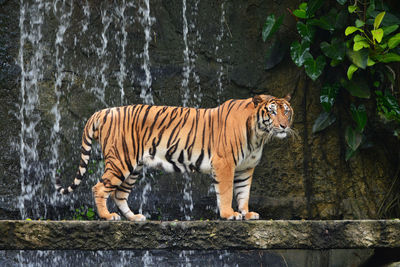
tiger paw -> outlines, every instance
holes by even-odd
[[[121,220],[120,214],[119,216],[117,213],[111,213],[106,217],[104,218],[107,220]]]
[[[140,214],[136,214],[129,218],[130,221],[146,221],[146,217],[144,215]]]
[[[233,212],[229,214],[224,213],[226,214],[221,214],[221,218],[228,220],[242,220],[242,214],[238,212]]]
[[[245,220],[258,220],[259,218],[259,214],[255,212],[249,212],[247,213],[246,213],[244,217],[245,217]]]

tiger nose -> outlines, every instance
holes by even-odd
[[[284,129],[288,127],[285,125],[280,124],[280,127]]]

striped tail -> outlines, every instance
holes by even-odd
[[[78,171],[74,180],[72,184],[66,188],[62,187],[60,178],[57,174],[55,185],[56,190],[61,194],[68,194],[74,191],[79,185],[84,177],[85,173],[86,173],[91,151],[93,136],[96,140],[98,133],[97,134],[98,124],[95,118],[96,112],[88,121],[85,126],[82,137],[81,158]]]

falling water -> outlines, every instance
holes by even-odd
[[[40,116],[35,109],[40,104],[38,83],[42,80],[43,75],[42,62],[44,49],[41,42],[42,36],[43,15],[45,6],[40,0],[30,5],[25,3],[21,0],[19,27],[20,27],[20,38],[19,59],[18,63],[21,69],[20,104],[18,118],[21,122],[20,141],[19,145],[20,153],[20,164],[21,192],[18,201],[21,217],[25,219],[28,215],[25,205],[28,201],[31,205],[31,200],[40,187],[36,179],[32,180],[32,175],[39,176],[43,175],[43,168],[39,160],[39,151],[36,149],[39,141],[39,133],[36,128],[41,120]],[[26,45],[31,45],[35,52],[32,56],[25,55],[24,50]]]
[[[155,23],[155,18],[150,16],[150,5],[149,0],[144,0],[144,7],[140,6],[139,9],[139,14],[141,14],[140,22],[144,30],[145,38],[145,42],[142,55],[143,62],[141,67],[145,74],[145,78],[141,83],[141,92],[140,96],[145,104],[149,104],[150,105],[154,104],[152,92],[152,78],[150,70],[150,66],[149,45],[152,40],[151,35],[151,26]],[[143,179],[140,180],[141,185],[144,181],[146,183],[141,194],[141,198],[139,210],[139,213],[143,213],[143,208],[147,203],[149,198],[148,197],[151,191],[151,185],[150,181],[146,180],[146,176],[153,179],[153,175],[151,172],[149,173],[146,172],[146,168],[143,168]],[[147,212],[143,215],[148,216]]]
[[[182,103],[185,108],[188,104],[190,91],[188,86],[189,82],[190,73],[191,71],[190,67],[189,50],[187,38],[188,32],[188,26],[186,14],[186,0],[182,0],[183,32],[183,40],[185,47],[183,53],[184,58],[183,75],[183,79],[181,85],[181,86],[184,91],[184,93]]]
[[[65,73],[64,56],[66,48],[63,44],[64,36],[66,31],[70,25],[70,18],[72,14],[73,9],[72,0],[68,3],[64,0],[61,5],[60,9],[57,8],[57,1],[54,3],[53,8],[54,15],[58,16],[60,12],[60,22],[56,36],[54,47],[55,47],[55,55],[56,69],[54,89],[54,93],[56,97],[56,101],[51,110],[51,114],[54,116],[54,122],[51,133],[51,157],[49,161],[50,165],[50,172],[54,183],[57,170],[60,165],[59,158],[59,152],[60,138],[59,134],[61,130],[60,126],[61,116],[59,108],[61,92],[62,82],[65,77]],[[57,195],[54,190],[52,194],[48,196],[54,198],[49,202],[53,202],[57,199]],[[67,6],[71,7],[67,13]],[[43,216],[46,217],[46,214]]]
[[[126,63],[126,59],[127,33],[126,29],[127,25],[127,16],[126,18],[125,13],[127,6],[127,4],[125,0],[123,0],[121,6],[117,7],[116,8],[116,12],[121,22],[121,30],[122,38],[118,43],[120,47],[121,51],[121,57],[119,61],[119,74],[117,78],[120,89],[121,105],[124,105],[125,91],[124,86],[124,82],[127,76]]]
[[[198,30],[195,23],[197,22],[198,8],[199,1],[195,1],[194,6],[191,13],[192,20],[190,24],[188,23],[187,14],[187,4],[186,0],[182,0],[182,8],[183,30],[183,40],[184,46],[183,55],[184,63],[182,72],[183,78],[181,83],[181,87],[183,91],[183,95],[182,102],[183,106],[192,106],[197,107],[201,102],[202,95],[201,90],[200,83],[200,79],[196,72],[195,67],[197,56],[194,50],[197,43],[202,39]],[[192,91],[189,86],[190,80],[191,76],[195,84],[192,87]],[[190,29],[190,33],[194,32],[194,37],[189,39],[190,36],[189,31]],[[192,49],[189,49],[191,45]]]
[[[70,204],[82,205],[81,196],[88,200],[90,192],[80,191],[63,199],[54,192],[51,181],[59,170],[62,174],[63,183],[69,183],[78,164],[75,160],[66,159],[63,155],[73,149],[79,150],[82,128],[89,115],[79,113],[79,106],[65,107],[65,103],[72,103],[77,89],[85,92],[84,98],[94,98],[93,107],[97,109],[117,104],[127,104],[128,87],[135,89],[135,82],[140,81],[140,93],[143,103],[154,104],[151,48],[155,19],[151,14],[150,1],[121,0],[117,5],[101,4],[97,16],[89,0],[82,1],[78,9],[74,0],[39,0],[31,2],[20,0],[20,39],[18,61],[21,71],[20,97],[18,118],[21,128],[18,147],[20,154],[21,195],[18,199],[18,207],[23,218],[29,217],[38,218],[47,216],[46,207],[51,207],[56,217],[60,218],[56,204],[65,209]],[[183,42],[183,77],[180,86],[187,98],[183,99],[183,105],[197,107],[201,104],[200,80],[196,67],[198,57],[196,53],[200,47],[201,36],[197,25],[199,0],[188,3],[182,0]],[[190,220],[193,211],[192,182],[190,175],[184,175],[181,189],[183,194],[180,208],[185,219]],[[150,197],[152,183],[145,181],[149,179],[156,180],[150,171],[141,182],[139,196],[141,200],[140,211],[147,210],[151,212],[155,205]],[[92,186],[102,175],[104,165],[96,163],[83,186]],[[130,40],[137,33],[144,35],[144,42],[140,44],[141,53],[136,53],[132,50],[138,46],[131,45]],[[101,161],[101,152],[97,144],[93,148],[90,165]],[[54,30],[49,32],[46,26],[52,23]],[[132,58],[141,62],[128,62]],[[140,65],[141,69],[135,69],[135,64]],[[79,15],[79,20],[74,19],[75,14]],[[79,118],[69,120],[70,116]],[[46,35],[42,36],[45,29]]]
[[[182,9],[183,31],[183,41],[184,45],[183,56],[184,61],[182,73],[183,77],[181,85],[183,92],[182,104],[185,106],[199,107],[202,96],[200,83],[200,79],[195,68],[197,57],[195,50],[196,46],[201,40],[201,36],[196,26],[197,21],[199,0],[195,1],[190,13],[191,23],[188,22],[187,11],[187,0],[182,0]],[[193,208],[192,187],[192,180],[189,174],[184,174],[184,178],[183,201],[183,205],[181,206],[181,210],[184,214],[186,220],[190,220]],[[191,77],[194,83],[195,84],[191,85],[190,84]]]
[[[219,51],[224,48],[223,47],[223,43],[222,41],[224,37],[225,33],[225,23],[226,25],[225,16],[225,2],[224,0],[221,4],[221,12],[220,25],[220,29],[219,33],[216,38],[217,42],[216,46],[215,47],[215,54],[217,63],[220,65],[218,72],[218,76],[217,87],[218,88],[217,93],[217,99],[219,105],[221,102],[221,95],[223,91],[223,86],[222,81],[224,73],[224,68],[223,64],[222,59],[219,55]]]
[[[150,16],[150,5],[149,0],[144,0],[144,7],[141,6],[139,9],[139,13],[142,14],[142,19],[141,17],[140,22],[144,29],[145,38],[145,42],[142,55],[143,61],[142,68],[145,73],[145,78],[141,84],[142,87],[140,96],[143,100],[145,104],[155,104],[153,99],[151,85],[152,87],[152,78],[150,70],[149,44],[152,39],[151,36],[151,26],[155,23],[155,18]]]
[[[103,26],[103,30],[101,34],[101,47],[97,48],[97,53],[99,60],[101,60],[100,76],[100,80],[101,84],[96,87],[92,88],[96,94],[98,98],[103,104],[107,106],[105,99],[105,93],[106,89],[108,86],[108,81],[105,73],[108,68],[109,63],[107,57],[108,53],[107,48],[108,48],[108,44],[107,31],[112,21],[112,16],[108,15],[107,9],[105,10],[101,10],[101,19]]]

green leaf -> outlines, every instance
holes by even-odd
[[[353,129],[353,128],[349,126],[346,128],[345,137],[347,144],[351,150],[356,151],[360,145],[362,140],[362,136],[358,131]]]
[[[355,151],[348,147],[346,151],[346,153],[345,160],[347,161],[354,156],[356,151]]]
[[[354,72],[358,70],[358,67],[353,64],[351,64],[348,69],[347,74],[348,79],[351,80]]]
[[[384,63],[395,62],[399,62],[400,60],[400,55],[395,53],[385,53],[387,54],[377,55],[374,57],[379,61]]]
[[[91,218],[92,220],[95,214],[93,210],[91,209],[89,209],[86,214],[86,217],[91,220]]]
[[[367,41],[367,39],[363,36],[359,34],[358,34],[354,36],[353,41],[356,42],[363,41]]]
[[[315,13],[323,4],[325,0],[309,0],[307,9],[306,14],[308,18],[311,18]]]
[[[328,84],[324,85],[321,89],[320,100],[320,102],[323,108],[326,112],[330,112],[333,105],[336,99],[339,89],[339,84],[335,83],[336,84]]]
[[[389,39],[388,42],[389,49],[392,49],[396,47],[400,42],[400,33],[397,33],[397,34]]]
[[[299,18],[304,19],[306,19],[307,18],[306,11],[304,10],[297,9],[293,11],[293,15],[294,15]]]
[[[355,32],[355,31],[359,31],[364,32],[363,30],[357,27],[353,26],[348,26],[345,30],[345,35],[347,36]]]
[[[266,19],[266,21],[263,27],[262,33],[262,37],[264,42],[274,34],[279,28],[283,21],[284,15],[280,16],[276,21],[274,14],[270,14]]]
[[[353,96],[361,98],[369,99],[370,97],[370,90],[366,81],[361,77],[356,75],[355,77],[354,74],[352,80],[348,80],[342,79],[341,82],[343,87]]]
[[[399,25],[392,25],[390,26],[384,27],[382,28],[384,32],[384,36],[386,36],[390,34],[398,29]]]
[[[306,73],[313,81],[317,80],[320,75],[321,75],[326,64],[325,57],[321,55],[320,56],[319,55],[315,61],[311,56],[311,58],[307,58],[304,63]]]
[[[326,113],[328,112],[323,111],[318,117],[315,121],[311,132],[316,133],[325,129],[331,125],[336,121],[336,117],[331,113]]]
[[[367,9],[366,11],[366,15],[369,17],[373,17],[373,13],[375,10],[375,0],[371,0],[370,3],[370,4]]]
[[[347,55],[351,62],[358,67],[364,69],[366,68],[368,60],[368,55],[369,53],[368,49],[362,49],[358,51],[354,51],[350,49],[347,50]]]
[[[329,16],[324,16],[319,19],[313,19],[309,20],[309,24],[311,25],[320,27],[322,29],[326,30],[331,31],[335,30],[335,24],[336,22],[333,17]]]
[[[360,42],[355,42],[353,46],[353,50],[356,51],[358,51],[364,48],[369,48],[370,46],[368,42],[366,41],[358,41]]]
[[[326,42],[321,42],[320,46],[322,51],[324,54],[326,56],[332,59],[338,60],[340,61],[344,59],[346,49],[345,44],[345,43],[340,40],[335,38],[336,39],[333,39],[331,44],[330,44]]]
[[[337,1],[340,5],[344,5],[347,1],[348,0],[337,0]]]
[[[341,10],[336,16],[336,19],[334,27],[336,30],[340,30],[347,26],[347,20],[348,14],[345,10]]]
[[[308,7],[308,6],[307,2],[303,2],[299,5],[299,9],[302,10],[306,11]]]
[[[365,22],[361,20],[357,19],[355,22],[356,27],[361,28],[359,27],[363,27],[365,24]]]
[[[300,35],[305,41],[312,42],[312,40],[314,36],[315,32],[315,28],[312,26],[308,24],[304,24],[303,22],[299,21],[297,24],[297,29]]]
[[[374,39],[379,43],[382,41],[384,31],[383,33],[383,29],[379,28],[380,29],[372,30],[371,31],[373,38]]]
[[[396,25],[400,24],[400,19],[395,15],[389,12],[386,12],[383,19],[381,23],[383,27],[387,26]],[[377,16],[381,13],[380,12],[375,10],[376,11],[371,12],[371,17],[373,17],[375,18],[374,21],[375,22]]]
[[[332,59],[330,63],[330,66],[335,67],[341,63],[341,61],[333,59]]]
[[[301,45],[298,41],[294,41],[296,42],[293,42],[290,48],[290,51],[291,57],[294,63],[299,67],[301,67],[308,58],[312,58],[311,54],[309,53],[310,47],[310,43],[306,42],[302,42]]]
[[[281,62],[287,53],[288,48],[289,48],[287,43],[284,43],[278,40],[275,40],[271,46],[267,49],[265,59],[265,69],[267,70],[271,69]]]
[[[357,126],[357,130],[362,133],[364,129],[367,122],[367,116],[366,109],[364,105],[360,105],[357,109],[354,104],[351,104],[350,109],[353,120],[356,122]]]
[[[348,12],[350,13],[354,13],[358,8],[359,7],[351,5],[349,6],[348,7]]]
[[[382,21],[384,16],[385,16],[385,12],[383,12],[379,13],[375,18],[374,23],[374,30],[378,29]]]
[[[368,57],[367,64],[367,66],[373,66],[376,62],[371,59],[372,58]]]
[[[388,91],[386,91],[383,95],[382,91],[375,91],[375,92],[377,96],[376,100],[378,113],[387,120],[391,121],[392,120],[396,120],[394,121],[400,122],[400,108],[396,98]]]

